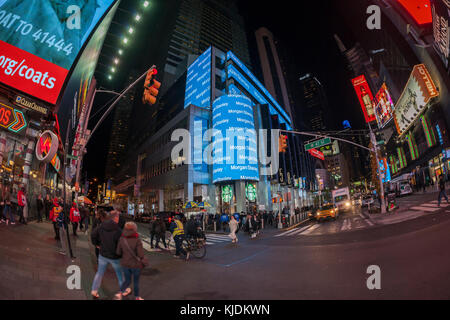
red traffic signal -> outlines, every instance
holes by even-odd
[[[281,152],[285,153],[287,150],[287,141],[288,137],[285,135],[280,135],[279,138],[279,152]]]
[[[154,76],[158,73],[156,68],[150,69],[147,74],[144,85],[143,103],[146,104],[154,105],[156,102],[157,96],[159,93],[159,89],[161,85],[161,83],[155,79],[154,80]]]

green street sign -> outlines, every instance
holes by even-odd
[[[67,158],[70,159],[74,160],[78,160],[78,157],[77,156],[67,155]]]
[[[325,138],[323,139],[314,141],[305,145],[305,150],[307,151],[312,149],[316,149],[326,145],[331,144],[331,138]]]

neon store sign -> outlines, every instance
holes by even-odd
[[[26,128],[27,124],[25,117],[22,111],[13,108],[0,102],[0,126],[5,129],[17,133],[21,131]]]

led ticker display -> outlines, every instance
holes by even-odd
[[[359,101],[364,114],[365,120],[368,123],[376,120],[374,111],[373,100],[373,96],[369,86],[364,75],[361,75],[351,80]]]
[[[27,1],[23,0],[0,1],[0,82],[40,99],[53,104],[57,102],[59,95],[67,76],[89,36],[115,0],[94,1],[90,0],[69,0],[65,1],[53,0]]]
[[[213,128],[215,131],[213,139],[213,183],[225,181],[242,180],[248,180],[255,181],[259,180],[256,134],[254,124],[253,110],[250,99],[244,96],[232,96],[226,95],[220,97],[213,102]]]
[[[261,83],[249,70],[230,50],[228,53],[227,51],[227,60],[231,60],[236,63],[239,67],[255,84],[258,88],[260,90],[267,96],[270,101],[270,104],[275,106],[277,111],[276,114],[281,114],[286,121],[288,122],[287,124],[290,128],[291,120],[289,116],[279,104],[272,96],[268,91]]]
[[[209,108],[211,99],[211,51],[212,53],[211,46],[191,64],[188,69],[187,73],[187,77],[185,95],[185,102],[184,106],[185,108],[192,104],[193,105],[204,108]]]
[[[25,117],[22,111],[16,109],[2,103],[0,103],[0,127],[1,127],[10,131],[17,133],[21,131],[26,128],[27,124]]]
[[[419,25],[424,25],[432,23],[432,16],[430,0],[397,0],[415,21]]]
[[[377,107],[376,105],[375,111],[378,127],[381,128],[385,126],[389,122],[392,117],[393,111],[395,107],[389,92],[385,83],[384,83],[376,95]]]

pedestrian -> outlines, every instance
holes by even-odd
[[[61,247],[59,253],[63,255],[67,255],[68,249],[67,245],[68,227],[66,221],[66,216],[62,207],[60,204],[62,203],[62,202],[61,198],[58,203],[61,210],[58,214],[54,209],[53,213],[53,217],[55,220],[55,224],[58,231],[59,238]]]
[[[86,213],[84,209],[83,203],[80,203],[79,209],[80,215],[79,231],[83,231],[84,227],[85,217],[86,219]],[[86,230],[87,232],[87,228],[86,226]]]
[[[229,225],[230,232],[229,236],[232,240],[232,243],[237,243],[238,241],[236,234],[237,233],[239,228],[239,224],[234,216],[235,215],[232,215],[230,220]]]
[[[141,271],[145,266],[145,262],[143,262],[145,258],[142,241],[139,239],[139,235],[137,232],[137,225],[133,222],[127,222],[124,227],[123,233],[119,241],[116,252],[117,255],[122,257],[120,261],[125,280],[122,284],[120,291],[116,296],[117,300],[121,300],[123,296],[127,296],[131,291],[130,287],[133,276],[133,287],[134,295],[136,300],[144,300],[140,297],[139,290],[139,280]]]
[[[55,240],[60,240],[60,236],[59,229],[58,225],[57,220],[63,209],[62,208],[59,203],[57,198],[55,197],[53,201],[53,207],[49,214],[49,219],[52,221],[55,235]]]
[[[158,217],[156,221],[155,230],[156,239],[155,248],[158,248],[159,246],[159,242],[160,240],[163,242],[165,250],[166,249],[167,249],[166,237],[165,236],[166,230],[166,226],[163,220],[159,217]]]
[[[152,250],[154,247],[153,242],[155,238],[156,232],[155,233],[156,221],[156,217],[153,217],[150,221],[149,226],[150,242],[150,246]]]
[[[19,223],[25,224],[26,226],[26,219],[24,215],[24,211],[27,204],[27,202],[25,194],[25,188],[22,186],[21,186],[17,194],[18,207],[19,219]]]
[[[181,254],[185,255],[187,261],[189,258],[189,252],[186,252],[182,247],[182,241],[184,238],[184,227],[181,221],[180,222],[180,217],[179,215],[175,215],[174,219],[171,224],[170,226],[170,230],[174,239],[175,244],[176,248],[176,252],[174,257],[179,258]]]
[[[0,213],[2,213],[3,213],[3,209],[4,209],[5,202],[3,198],[3,195],[5,186],[0,181]],[[0,224],[1,223],[7,222],[6,221],[5,217],[1,214],[0,220]]]
[[[122,270],[120,266],[120,257],[117,253],[117,248],[122,232],[118,224],[119,222],[119,211],[115,210],[109,212],[107,220],[101,223],[100,226],[92,231],[91,238],[93,245],[99,248],[98,264],[98,268],[92,284],[91,294],[94,299],[98,299],[99,297],[98,290],[101,284],[105,272],[109,264],[111,264],[117,276],[119,287],[119,293],[115,295],[116,299],[121,298],[121,293],[120,289],[124,281]]]
[[[248,232],[252,239],[256,237],[256,222],[250,214],[247,214],[247,216],[245,224],[245,231]]]
[[[94,219],[92,227],[92,233],[96,229],[107,219],[107,215],[105,211],[101,209],[99,210],[98,210]],[[99,254],[99,248],[97,247],[95,247],[95,252],[98,262]]]
[[[37,222],[43,222],[42,216],[42,212],[44,208],[44,202],[43,202],[41,194],[39,194],[37,200],[36,199],[37,215],[38,217]]]
[[[4,217],[6,221],[7,226],[9,223],[13,225],[15,224],[15,219],[11,209],[12,197],[11,186],[8,184],[6,184],[3,191],[3,198],[5,202],[3,213]],[[8,217],[9,214],[9,219]]]
[[[273,212],[271,212],[273,211],[269,212],[268,217],[268,224],[271,226],[273,226]]]
[[[439,189],[440,191],[438,197],[438,207],[440,207],[441,199],[443,196],[446,200],[448,204],[449,203],[448,196],[447,198],[445,187],[445,182],[444,177],[441,173],[439,180]]]
[[[77,202],[73,202],[72,206],[70,210],[70,221],[72,224],[73,230],[73,234],[76,238],[77,236],[77,232],[78,226],[81,220],[81,217],[80,212],[76,203]]]
[[[44,202],[45,212],[45,216],[47,221],[50,221],[49,216],[50,212],[52,208],[52,202],[50,198],[50,196],[47,192],[46,197]]]

